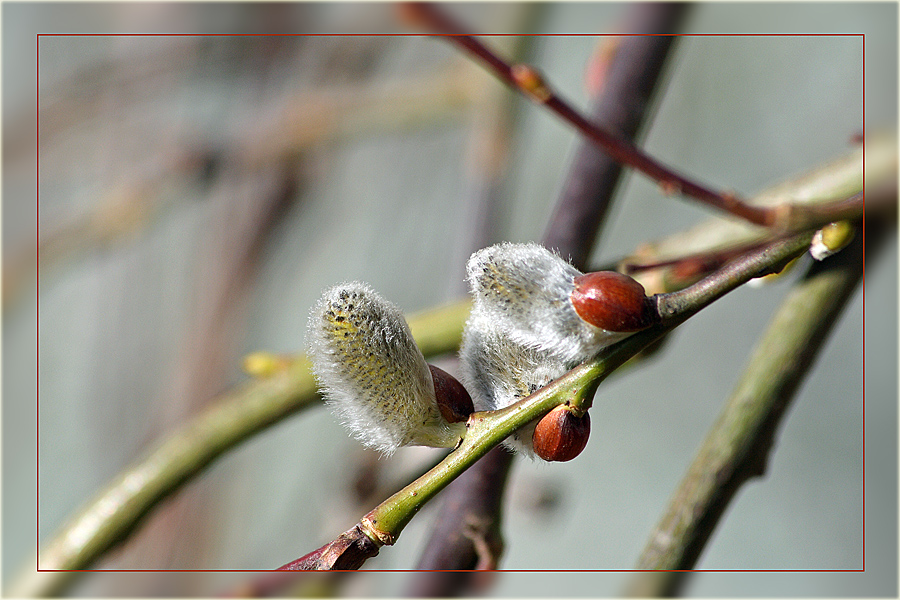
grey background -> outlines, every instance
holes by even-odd
[[[165,187],[167,209],[131,238],[75,256],[41,276],[39,298],[31,285],[3,311],[3,584],[34,550],[36,506],[40,509],[40,540],[47,540],[82,503],[185,415],[171,378],[185,359],[198,282],[204,275],[203,242],[216,226],[217,199],[195,184]],[[860,569],[862,565],[862,385],[866,385],[866,573],[705,573],[694,576],[686,593],[697,596],[892,596],[897,594],[896,241],[866,269],[864,371],[862,293],[856,294],[784,423],[766,477],[744,487],[698,563],[701,569]],[[241,380],[239,357],[255,349],[302,351],[306,314],[322,288],[340,280],[362,279],[409,313],[459,297],[462,262],[471,250],[471,211],[463,209],[473,189],[475,116],[463,111],[426,125],[348,137],[305,154],[299,197],[268,245],[228,349],[230,364],[222,389]],[[120,175],[158,154],[171,133],[221,141],[264,122],[290,90],[315,90],[328,74],[341,84],[415,80],[458,62],[480,83],[484,77],[445,44],[428,38],[307,38],[293,45],[275,72],[258,73],[235,38],[213,38],[199,51],[188,38],[44,37],[41,42],[42,109],[72,74],[106,106],[41,152],[41,228],[92,209]],[[661,355],[637,371],[604,383],[594,404],[592,441],[580,459],[559,466],[516,461],[506,509],[504,569],[629,569],[790,281],[764,288],[739,290],[685,324]],[[653,155],[702,181],[750,194],[849,151],[851,135],[861,129],[862,47],[859,37],[694,37],[681,39],[644,145]],[[138,537],[97,568],[268,569],[304,554],[355,522],[361,513],[342,500],[358,448],[327,411],[315,409],[266,431],[220,460],[184,493],[193,509],[167,503]],[[286,5],[273,17],[258,5],[3,4],[3,114],[5,135],[34,125],[35,32],[240,31],[395,31],[398,26],[382,5]],[[897,9],[895,4],[698,4],[684,30],[704,33],[829,32],[866,33],[866,129],[895,125],[897,102]],[[539,240],[577,141],[572,131],[538,108],[517,99],[510,163],[501,185],[500,221],[491,240]],[[628,176],[595,256],[597,265],[709,217],[707,210],[663,196],[643,177]],[[33,238],[35,172],[32,156],[4,136],[4,257]],[[620,592],[628,573],[503,573],[485,591],[490,596],[610,596]],[[245,574],[89,575],[73,590],[79,595],[214,594]],[[530,58],[575,105],[585,107],[584,70],[598,38],[553,36],[534,39]],[[620,4],[549,4],[538,13],[535,32],[597,34],[613,29],[625,8]],[[186,62],[123,95],[110,78],[83,75],[106,60],[148,56],[182,43]],[[367,569],[413,569],[434,514],[431,505]],[[377,572],[350,580],[347,593],[383,596],[402,595],[410,574]],[[456,9],[485,31],[504,31],[514,19],[515,6],[465,5]],[[372,57],[357,77],[322,65],[342,55]],[[35,384],[40,385],[40,503],[35,496]],[[428,459],[412,449],[390,459],[404,465]],[[558,497],[548,509],[534,499]]]

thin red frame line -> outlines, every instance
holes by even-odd
[[[153,37],[264,37],[279,36],[332,37],[445,37],[451,34],[391,33],[381,34],[298,33],[286,34],[238,33],[36,33],[36,276],[36,383],[38,388],[40,367],[39,358],[40,303],[39,284],[40,143],[40,104],[39,53],[41,37],[101,37],[124,36]],[[863,364],[862,395],[862,569],[790,569],[768,570],[741,569],[735,570],[705,569],[678,570],[673,572],[800,572],[865,572],[866,533],[865,494],[866,490],[865,455],[866,422],[865,401],[865,175],[863,181],[863,211],[862,234],[863,245],[862,290],[863,311],[862,318],[862,347]],[[862,37],[863,174],[865,171],[865,33],[734,33],[729,34],[709,33],[661,34],[597,33],[568,34],[556,33],[528,34],[505,34],[477,34],[481,36],[504,37],[512,36],[607,37],[644,36],[681,37]],[[121,570],[85,569],[71,572],[278,572],[274,570],[220,569],[177,570],[167,569],[125,569]],[[40,461],[38,456],[36,462],[36,568],[38,572],[67,572],[70,570],[40,569],[40,536],[39,477]],[[507,569],[499,572],[650,572],[645,570],[525,570]],[[38,450],[40,445],[39,389],[36,394],[36,435]],[[366,569],[375,572],[417,572],[421,571],[397,569],[385,571]]]
[[[862,34],[862,83],[863,129],[862,136],[863,150],[862,154],[863,158],[863,208],[862,231],[863,250],[862,255],[862,278],[861,282],[863,307],[862,314],[862,364],[863,368],[862,385],[862,509],[862,570],[865,571],[866,557],[866,505],[865,501],[866,491],[866,466],[865,453],[866,427],[865,362],[865,338],[866,334],[865,323],[866,290],[865,281],[865,240],[866,220],[865,216],[866,160],[865,140],[866,136],[865,115],[866,110],[865,91],[865,64],[865,34]]]
[[[117,36],[168,37],[186,37],[195,36],[218,37],[453,37],[465,35],[476,35],[480,37],[620,37],[790,37],[859,37],[865,35],[857,33],[680,33],[676,34],[656,33],[538,33],[473,33],[466,34],[426,33],[407,32],[385,33],[154,33],[135,32],[131,33],[42,33],[37,36],[54,37],[94,37]]]
[[[36,37],[36,104],[35,108],[36,124],[36,182],[36,220],[35,225],[36,229],[35,246],[36,275],[35,279],[36,293],[36,395],[35,413],[36,423],[36,488],[36,543],[35,566],[38,571],[40,570],[40,478],[39,474],[40,466],[39,450],[40,446],[40,411],[39,407],[40,367],[39,357],[40,353],[40,276],[39,269],[40,259],[39,255],[40,243],[39,226],[40,203],[39,199],[40,189],[40,78],[39,72],[40,58],[40,33]]]
[[[625,569],[551,569],[545,570],[523,569],[486,569],[482,571],[501,573],[511,572],[516,573],[624,573],[679,572],[688,573],[692,572],[705,573],[863,573],[865,569],[747,569],[743,570],[721,569],[683,569],[679,570]],[[283,573],[287,576],[292,573],[297,574],[305,571],[282,571],[266,569],[114,569],[81,569],[73,570],[45,569],[40,572],[112,573],[128,572],[130,573],[167,572],[182,573],[186,572],[207,573],[230,572],[235,573]],[[434,570],[398,569],[365,569],[365,572],[394,573],[399,572],[409,573],[432,572],[456,572],[467,573],[473,571],[457,569]],[[333,572],[360,572],[357,570],[339,570]]]

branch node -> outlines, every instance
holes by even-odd
[[[796,224],[795,221],[802,212],[799,206],[791,203],[782,203],[772,208],[773,219],[772,226],[776,231],[786,231]]]
[[[554,94],[539,71],[530,65],[526,64],[516,64],[511,67],[511,75],[517,87],[530,97],[534,101],[540,104],[546,103]]]
[[[661,191],[665,196],[672,197],[682,194],[682,187],[677,181],[671,180],[664,180],[659,183]]]
[[[740,206],[744,204],[737,194],[734,190],[729,190],[722,193],[721,196],[724,202],[724,207],[728,209],[733,209]]]
[[[365,535],[379,546],[388,545],[393,545],[396,540],[396,536],[388,532],[381,530],[377,527],[376,522],[367,515],[362,519],[358,525]]]

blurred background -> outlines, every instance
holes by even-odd
[[[464,297],[463,266],[471,251],[495,242],[540,240],[579,139],[551,114],[515,96],[443,41],[420,36],[41,36],[37,33],[391,33],[408,31],[388,4],[3,3],[3,585],[86,501],[156,441],[242,379],[241,357],[254,350],[302,352],[307,312],[324,287],[343,280],[364,280],[409,313]],[[850,304],[781,429],[766,477],[743,487],[697,565],[702,569],[857,570],[863,568],[863,383],[866,391],[865,573],[698,573],[685,590],[691,596],[894,596],[897,592],[897,255],[895,238],[866,267],[866,288]],[[505,569],[630,569],[756,342],[791,278],[761,289],[741,289],[685,324],[655,360],[602,386],[593,406],[593,438],[581,458],[563,465],[516,461],[505,505]],[[863,44],[861,36],[704,37],[679,38],[642,144],[663,162],[712,185],[749,195],[848,152],[863,126]],[[414,448],[374,462],[327,411],[317,407],[263,432],[224,457],[155,512],[134,537],[94,567],[101,569],[271,569],[306,553],[346,530],[381,499],[359,499],[359,470],[416,471],[434,455]],[[690,8],[685,33],[865,33],[866,132],[897,127],[897,5],[889,3],[701,4]],[[588,104],[591,68],[603,53],[603,33],[617,32],[628,6],[614,3],[458,4],[446,7],[480,31],[591,35],[485,38],[502,53],[531,61],[579,108]],[[709,211],[662,194],[644,177],[627,175],[592,261],[598,266],[709,217]],[[69,592],[79,596],[211,595],[227,591],[252,573],[86,573]],[[619,594],[629,574],[619,573],[499,573],[486,579],[481,594],[499,597],[599,597]],[[414,569],[438,502],[432,503],[366,569]],[[337,594],[397,596],[409,587],[410,573],[377,573],[344,578]],[[35,146],[36,90],[40,91],[40,135]],[[35,272],[35,222],[41,274]],[[452,356],[438,363],[453,371]]]

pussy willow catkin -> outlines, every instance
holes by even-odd
[[[581,362],[604,347],[629,335],[592,326],[580,317],[572,304],[571,296],[575,288],[575,279],[583,274],[557,255],[537,244],[501,243],[478,251],[471,256],[467,264],[467,275],[475,306],[475,312],[484,315],[514,342],[555,356],[567,363],[574,361]]]
[[[435,399],[435,390],[431,372],[414,340],[400,310],[363,283],[354,282],[337,285],[326,290],[311,312],[307,335],[310,356],[314,371],[326,400],[357,439],[365,445],[387,454],[406,444],[451,448],[459,441],[460,429],[450,425],[442,416]]]
[[[626,337],[633,332],[612,331],[590,324],[581,317],[573,304],[576,282],[583,274],[558,256],[539,245],[503,243],[474,252],[467,264],[468,281],[474,300],[473,309],[465,329],[460,354],[462,379],[472,396],[476,410],[495,410],[510,405],[564,374],[573,367],[596,354],[600,349]],[[533,423],[518,430],[506,443],[513,448],[532,454]]]
[[[387,454],[404,445],[453,447],[465,430],[464,422],[473,409],[483,411],[500,409],[524,398],[613,343],[650,324],[655,314],[641,286],[631,278],[612,272],[583,274],[558,256],[539,245],[504,243],[475,252],[467,263],[467,277],[475,301],[463,334],[460,358],[465,389],[448,374],[427,365],[399,309],[361,282],[347,283],[327,289],[310,314],[307,343],[314,370],[327,401],[360,441]],[[535,423],[517,430],[507,445],[531,454]]]

